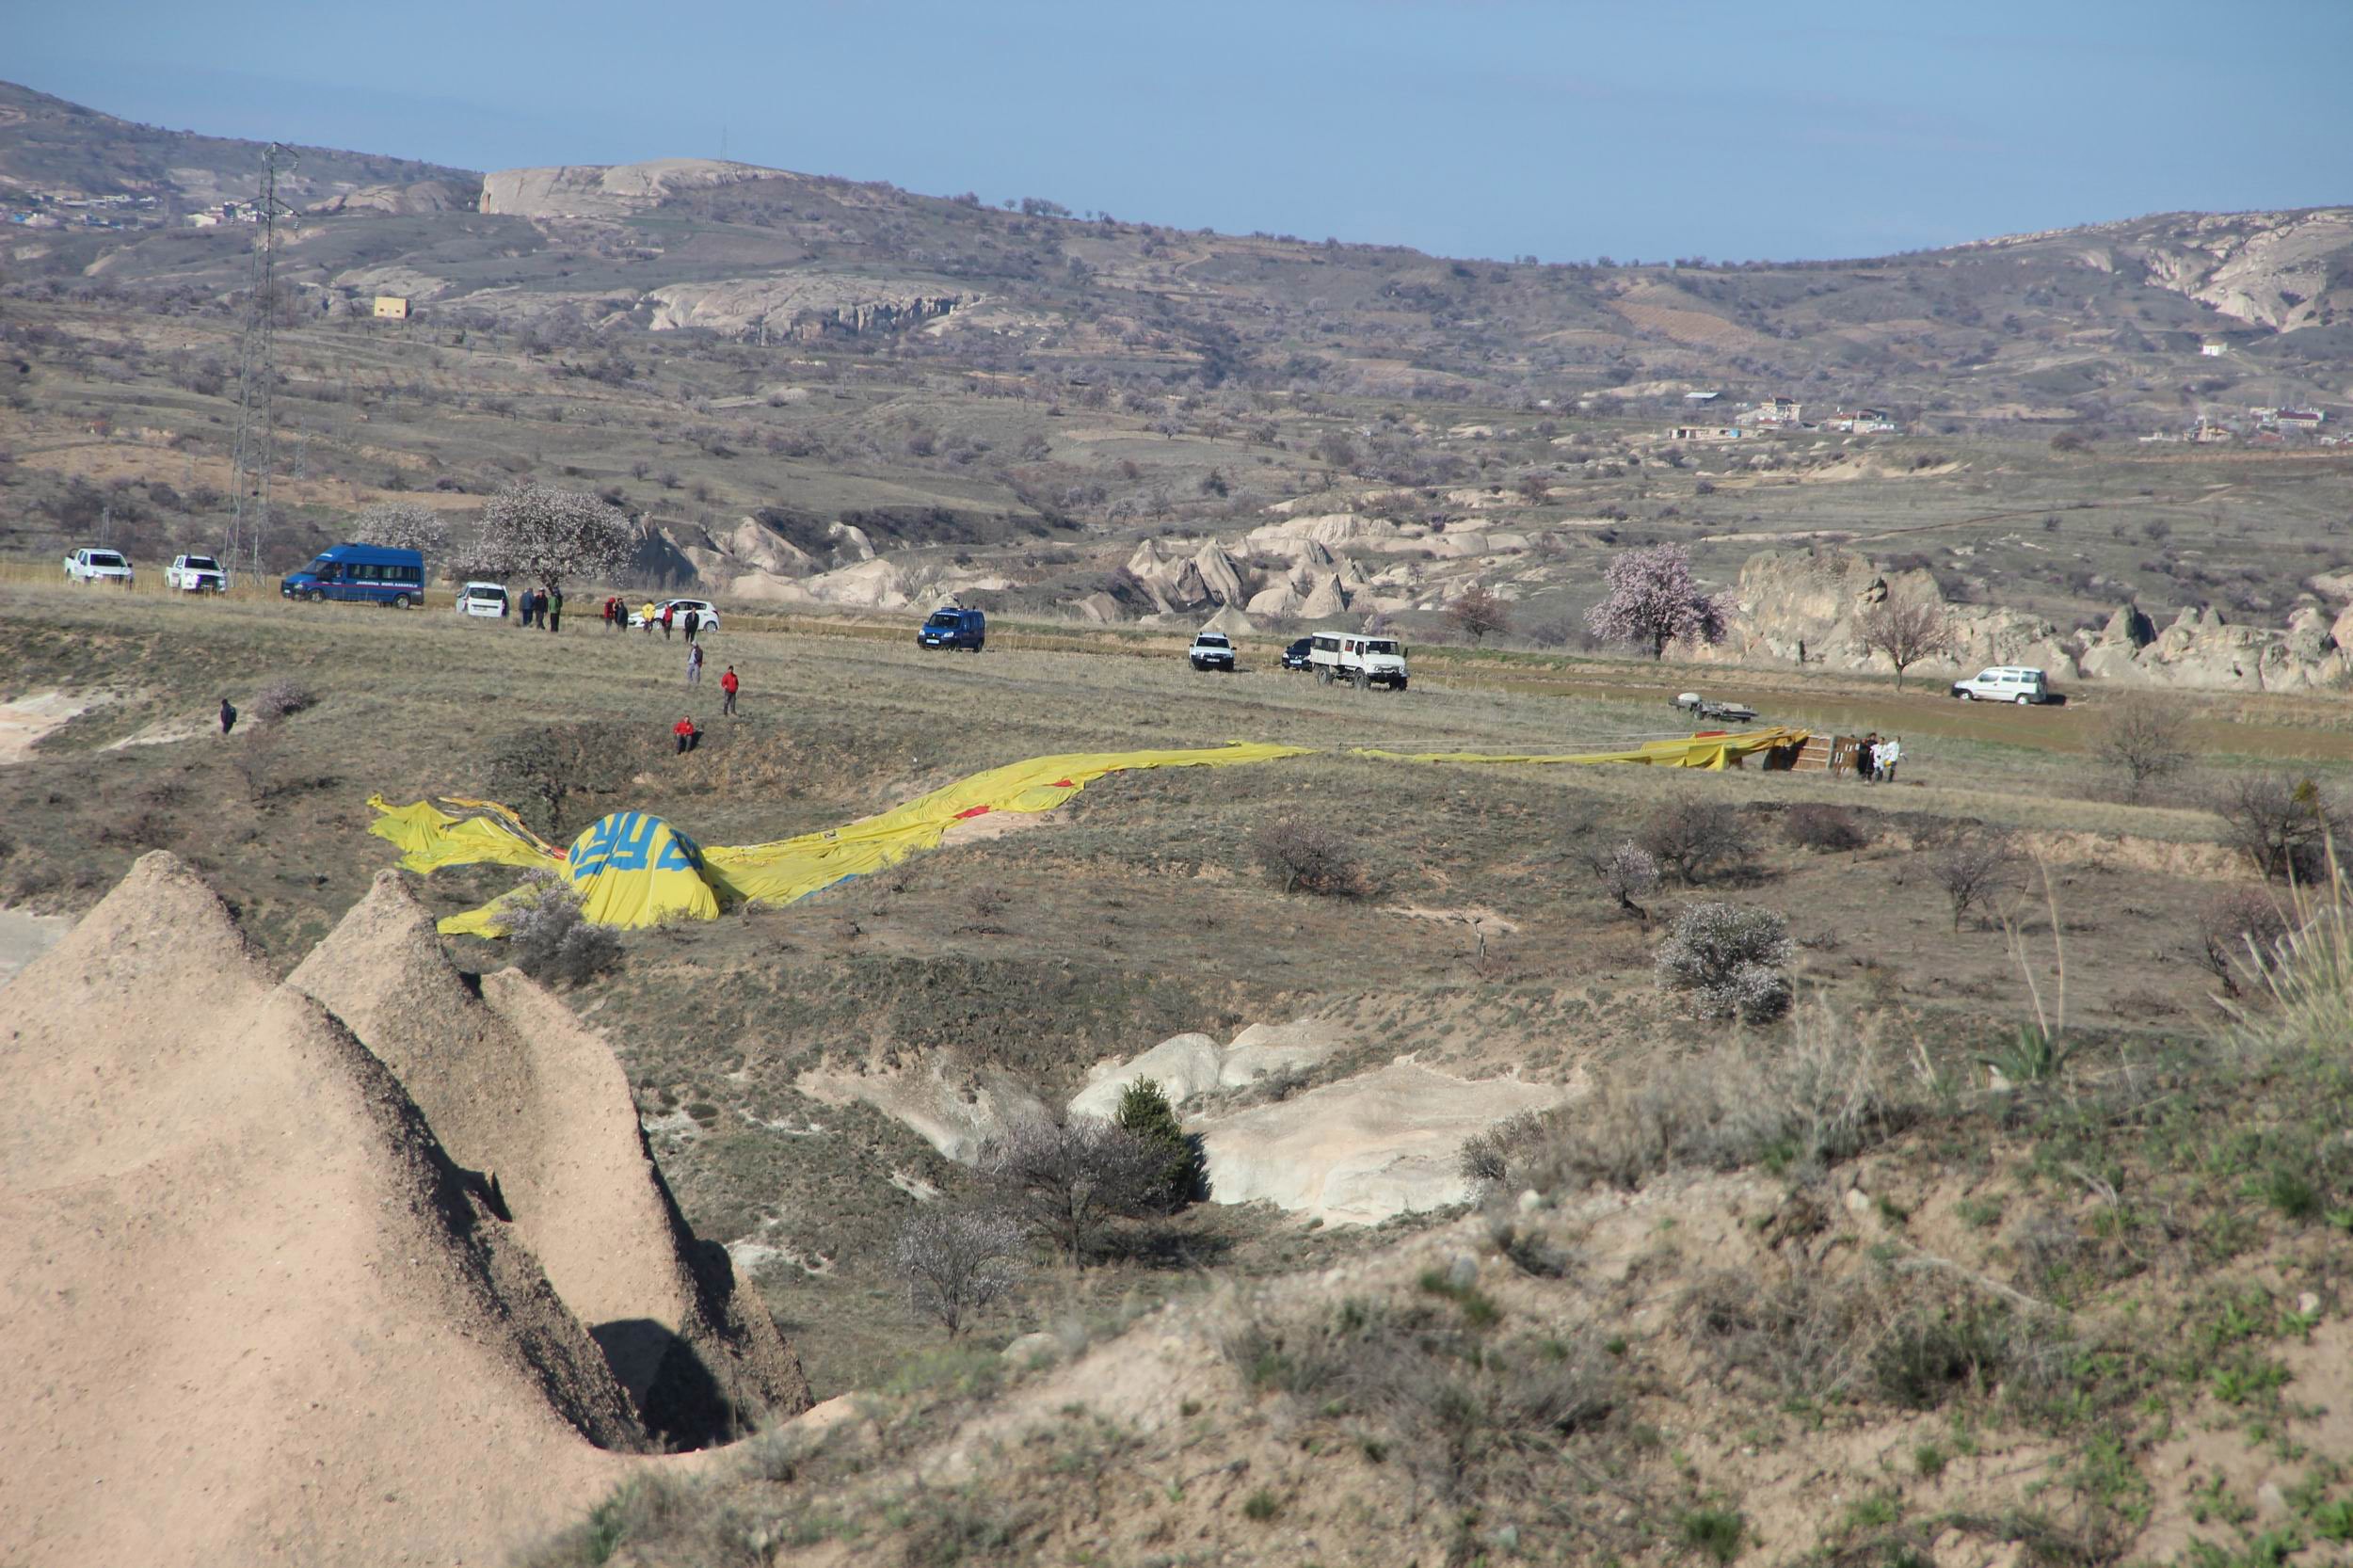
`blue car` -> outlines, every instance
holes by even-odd
[[[345,543],[328,549],[305,567],[281,578],[281,597],[316,602],[330,600],[373,602],[403,610],[423,604],[424,571],[423,554],[416,550]]]
[[[919,646],[927,648],[965,649],[977,654],[983,650],[986,626],[984,613],[976,609],[942,607],[932,614],[919,630]]]

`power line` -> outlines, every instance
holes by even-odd
[[[278,180],[299,163],[294,149],[273,142],[264,152],[261,191],[255,206],[259,231],[248,271],[248,311],[240,345],[238,422],[232,464],[232,514],[223,556],[248,553],[255,575],[261,573],[264,544],[269,528],[276,428],[274,399],[277,377],[274,337],[276,321],[275,260],[278,221],[281,216],[292,221],[297,215],[278,197]]]

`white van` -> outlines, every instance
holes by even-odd
[[[503,584],[471,580],[463,587],[456,599],[456,611],[462,616],[490,618],[504,618],[509,614],[509,600],[506,588]]]
[[[2044,704],[2051,700],[2045,674],[2041,668],[2023,666],[1996,666],[1984,669],[1974,676],[1953,683],[1950,693],[1959,699],[2010,702],[2020,705]]]
[[[1408,686],[1406,649],[1396,638],[1345,633],[1316,633],[1312,638],[1307,661],[1321,682],[1348,681],[1361,690],[1370,685],[1384,685],[1402,693]]]

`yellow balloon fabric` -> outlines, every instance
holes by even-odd
[[[1155,768],[1246,764],[1311,754],[1311,748],[1238,742],[1224,747],[1056,755],[1035,758],[976,774],[877,815],[840,827],[759,845],[700,847],[661,819],[638,812],[610,813],[560,852],[530,832],[512,810],[496,803],[452,798],[446,803],[479,814],[460,818],[425,801],[396,808],[372,796],[378,818],[370,830],[402,848],[400,865],[424,873],[450,865],[497,863],[564,874],[581,895],[584,917],[600,924],[639,928],[671,917],[715,919],[722,896],[730,903],[789,904],[853,876],[870,873],[936,846],[954,823],[993,812],[1034,813],[1055,808],[1094,780],[1113,773]],[[1664,740],[1619,752],[1565,754],[1401,753],[1360,748],[1352,755],[1426,763],[1495,764],[1574,764],[1618,762],[1720,770],[1757,752],[1803,744],[1805,730],[1773,729]],[[530,892],[527,887],[439,923],[442,933],[502,936],[508,907]]]
[[[609,813],[575,839],[568,853],[568,875],[581,899],[583,917],[597,924],[632,928],[653,925],[668,918],[716,919],[719,903],[705,877],[703,852],[692,840],[660,818],[635,811]]]
[[[1571,764],[1626,763],[1721,771],[1757,752],[1803,744],[1809,732],[1783,727],[1761,730],[1652,741],[1631,749],[1609,752],[1567,754],[1399,753],[1369,748],[1356,748],[1352,755],[1426,763],[1486,764]]]

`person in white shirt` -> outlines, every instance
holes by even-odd
[[[1894,783],[1901,753],[1900,742],[1896,738],[1890,737],[1880,742],[1874,750],[1874,760],[1879,772],[1880,781]]]

